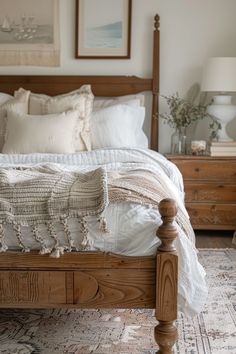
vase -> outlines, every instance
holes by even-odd
[[[180,133],[181,147],[181,154],[185,154],[183,155],[187,154],[187,134],[186,127],[184,127],[180,129]]]
[[[184,127],[182,128],[176,128],[175,132],[171,135],[171,154],[186,154],[187,152],[187,141],[186,128]]]

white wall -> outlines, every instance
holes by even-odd
[[[74,60],[75,30],[75,13],[74,0],[60,0],[61,6],[61,68],[17,67],[0,67],[0,74],[78,74],[130,74],[141,76],[150,76],[152,65],[152,43],[153,15],[158,12],[161,17],[161,75],[160,90],[162,94],[170,94],[178,91],[181,95],[185,95],[192,85],[201,81],[202,67],[208,57],[213,56],[236,56],[236,26],[235,22],[236,6],[236,0],[133,0],[132,29],[132,47],[131,60]],[[165,125],[161,124],[160,145],[162,153],[169,151],[171,130]],[[236,118],[230,126],[230,135],[236,139]],[[206,138],[206,130],[203,126],[197,130],[197,137]],[[161,99],[161,112],[167,108]]]

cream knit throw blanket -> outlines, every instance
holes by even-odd
[[[106,225],[102,213],[108,204],[108,193],[107,176],[106,172],[102,167],[90,172],[83,173],[64,171],[57,167],[57,165],[49,164],[51,165],[43,165],[30,168],[0,169],[0,251],[6,251],[8,247],[5,241],[4,224],[8,223],[12,224],[18,240],[18,242],[24,252],[31,251],[24,245],[24,238],[21,230],[21,226],[31,226],[33,235],[36,240],[41,246],[41,254],[50,253],[57,258],[64,252],[65,248],[59,245],[54,229],[53,221],[61,221],[68,241],[68,246],[67,250],[71,251],[73,247],[73,241],[70,237],[70,233],[68,225],[68,219],[72,217],[78,217],[81,226],[81,230],[84,235],[83,245],[87,248],[88,238],[88,232],[85,217],[94,215],[97,216],[102,230],[106,232]],[[38,229],[38,224],[47,224],[49,234],[55,241],[55,245],[54,249],[48,249],[43,238]]]
[[[41,245],[40,254],[51,253],[53,257],[58,257],[66,250],[71,252],[74,248],[73,241],[70,236],[68,224],[68,218],[77,217],[80,223],[82,232],[84,237],[80,249],[90,249],[89,234],[86,220],[86,216],[97,216],[101,231],[108,232],[106,222],[103,213],[109,202],[132,202],[147,205],[153,208],[158,208],[158,204],[161,199],[172,196],[162,174],[157,175],[146,169],[126,170],[119,172],[107,172],[102,167],[90,172],[71,172],[62,170],[56,165],[51,164],[47,165],[40,165],[29,168],[8,168],[0,170],[0,252],[7,251],[7,245],[4,230],[4,224],[11,223],[23,252],[31,251],[24,245],[24,237],[20,226],[31,226],[33,238]],[[184,208],[180,206],[178,212],[177,221],[189,238],[193,239],[192,229]],[[54,228],[54,221],[61,221],[69,244],[67,248],[60,246]],[[55,240],[54,248],[47,248],[45,241],[38,229],[38,225],[43,223],[47,225],[49,235]]]

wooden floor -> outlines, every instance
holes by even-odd
[[[195,231],[196,237],[196,244],[197,248],[232,248],[236,246],[232,244],[232,240],[234,232],[232,231],[222,231],[204,230],[206,231],[201,230],[197,230]]]

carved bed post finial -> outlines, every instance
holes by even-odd
[[[177,228],[172,224],[177,213],[177,206],[174,200],[170,199],[164,199],[159,204],[159,209],[163,222],[157,231],[157,235],[161,241],[161,244],[158,249],[157,256],[156,273],[157,278],[156,285],[157,283],[156,294],[156,317],[159,323],[155,328],[155,339],[159,347],[158,354],[173,354],[173,347],[177,339],[177,330],[174,323],[177,318],[178,276],[178,258],[174,244],[174,241],[178,235]]]
[[[154,26],[156,31],[159,31],[160,27],[160,17],[157,13],[154,18]]]

